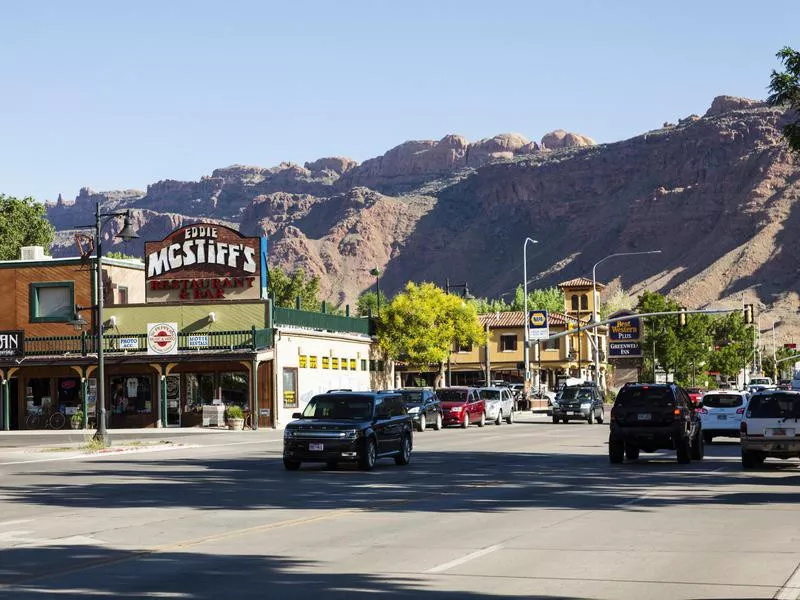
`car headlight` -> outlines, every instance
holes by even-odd
[[[420,409],[420,407],[419,406],[415,406],[408,409],[408,414],[415,414],[419,413]]]
[[[592,407],[592,403],[590,402],[585,402],[581,403],[581,408],[584,409],[588,409]]]
[[[295,434],[294,430],[289,429],[285,429],[284,432],[284,440],[290,439],[294,438]]]
[[[348,430],[343,432],[344,434],[344,438],[347,439],[355,439],[357,438],[359,434],[359,430],[352,429],[354,430]]]

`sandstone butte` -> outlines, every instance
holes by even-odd
[[[609,284],[607,295],[621,288],[633,294],[648,289],[670,294],[687,307],[738,307],[744,298],[756,305],[765,328],[778,319],[786,342],[800,327],[798,305],[800,250],[800,168],[779,134],[785,111],[751,100],[720,95],[703,116],[692,115],[624,141],[599,145],[584,135],[555,130],[536,142],[513,132],[474,142],[450,134],[437,141],[408,141],[360,164],[345,157],[326,157],[299,165],[286,162],[271,168],[235,165],[217,170],[198,181],[158,181],[141,190],[97,192],[84,187],[74,201],[48,203],[48,217],[61,233],[52,251],[59,256],[75,253],[68,228],[91,217],[97,198],[108,208],[134,207],[141,239],[159,239],[179,225],[206,219],[230,225],[249,235],[265,233],[270,237],[270,264],[289,270],[300,268],[321,278],[322,294],[332,303],[354,303],[360,293],[375,283],[368,270],[381,267],[383,291],[396,292],[407,281],[467,281],[476,295],[492,297],[513,290],[522,280],[522,242],[527,235],[541,241],[528,252],[528,273],[541,287],[579,276],[590,276],[593,263],[612,252],[661,249],[663,254],[604,263],[597,278]],[[125,253],[141,253],[142,247],[125,245]]]

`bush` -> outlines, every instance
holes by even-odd
[[[226,419],[244,419],[244,413],[241,407],[234,405],[227,407],[226,412]]]
[[[82,423],[83,421],[83,413],[81,410],[77,410],[71,417],[72,422]]]

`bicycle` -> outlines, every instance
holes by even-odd
[[[66,422],[66,418],[64,414],[59,411],[52,411],[46,414],[40,411],[31,413],[25,419],[26,429],[62,429]]]

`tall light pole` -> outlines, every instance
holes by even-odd
[[[773,371],[773,384],[777,385],[778,381],[778,375],[777,360],[776,349],[775,326],[781,322],[773,320],[772,327],[772,349]]]
[[[89,308],[96,309],[95,333],[98,359],[98,382],[96,388],[96,412],[97,430],[94,439],[104,444],[108,443],[105,400],[104,377],[104,353],[103,326],[104,290],[102,272],[102,244],[101,231],[103,226],[116,217],[124,217],[123,228],[115,237],[128,241],[139,237],[132,228],[132,213],[130,209],[124,212],[100,213],[100,201],[96,205],[95,222],[94,226],[95,232],[94,244],[96,251],[94,275],[96,280],[96,304]],[[82,321],[77,311],[83,307],[76,307],[76,314],[73,322],[77,327]],[[77,226],[76,229],[86,229],[93,226]]]
[[[525,372],[525,379],[523,388],[527,394],[529,387],[530,374],[529,361],[529,329],[527,285],[528,281],[527,272],[527,247],[528,243],[537,244],[538,241],[526,236],[523,246],[523,283],[524,305],[523,315],[524,327],[523,359]]]
[[[469,291],[468,282],[461,284],[451,284],[448,277],[445,283],[445,288],[446,294],[450,294],[450,288],[463,288],[463,292],[461,296],[464,300],[471,300],[475,298]],[[447,371],[446,385],[447,387],[451,386],[451,365],[452,343],[451,344],[451,350],[448,354]],[[488,380],[486,385],[489,385]]]
[[[609,259],[615,257],[639,255],[660,254],[662,250],[654,250],[650,251],[626,252],[613,253],[605,257],[594,264],[592,271],[592,287],[593,295],[592,318],[593,323],[599,322],[598,313],[598,297],[596,287],[596,272],[597,266]],[[599,348],[599,336],[596,328],[594,329],[595,347],[594,357],[595,377],[595,385],[600,389],[600,371]]]

